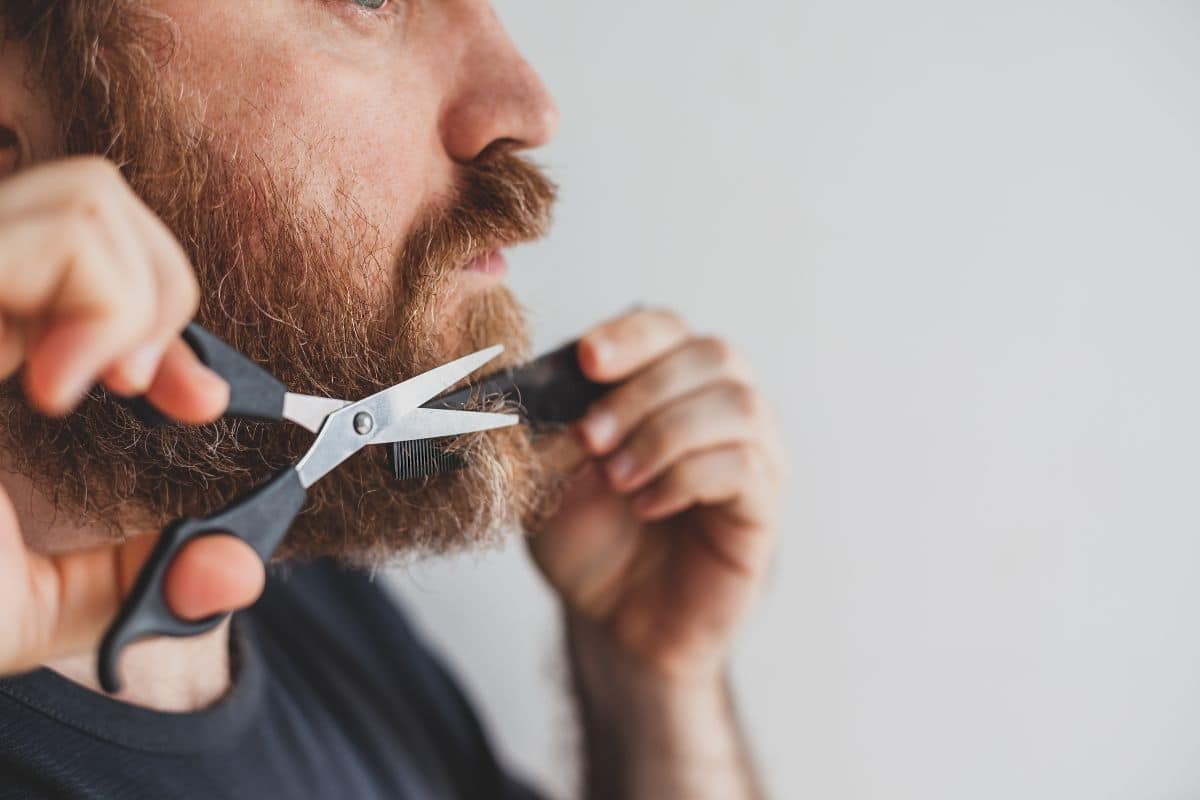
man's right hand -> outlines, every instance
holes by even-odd
[[[201,363],[178,335],[196,312],[199,288],[186,254],[167,228],[140,200],[111,163],[95,158],[75,158],[30,168],[0,182],[0,379],[8,378],[22,367],[25,394],[32,406],[52,416],[68,414],[97,381],[119,395],[145,395],[165,414],[184,423],[201,424],[219,417],[228,402],[228,385]],[[0,490],[0,675],[24,671],[56,658],[93,650],[153,547],[155,537],[141,537],[85,551],[46,555],[26,544],[8,496]],[[264,576],[260,560],[248,545],[227,535],[200,539],[183,550],[168,574],[165,592],[173,611],[188,619],[248,606],[261,592]]]

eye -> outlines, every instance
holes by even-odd
[[[387,6],[390,0],[351,0],[354,4],[366,9],[373,10],[381,10],[386,6]]]

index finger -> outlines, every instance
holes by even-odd
[[[581,367],[588,378],[605,384],[622,381],[653,363],[685,342],[690,337],[690,329],[676,313],[662,309],[645,309],[631,312],[618,318],[602,324],[581,338],[578,349]]]
[[[155,407],[169,417],[184,424],[204,424],[218,419],[229,404],[230,388],[227,382],[201,362],[192,350],[181,338],[176,337],[167,348],[146,397]]]

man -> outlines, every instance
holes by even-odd
[[[228,388],[196,360],[177,334],[193,316],[299,391],[356,398],[489,343],[505,342],[516,360],[524,351],[523,316],[503,285],[504,248],[540,236],[546,228],[554,188],[517,151],[545,144],[555,131],[556,108],[482,0],[5,0],[0,15],[0,367],[9,380],[0,424],[7,495],[0,509],[0,718],[0,795],[22,797],[524,797],[530,794],[500,769],[464,699],[376,587],[348,565],[374,566],[397,554],[444,552],[492,541],[510,522],[524,521],[535,561],[561,598],[585,742],[588,792],[592,797],[739,798],[758,794],[724,680],[729,642],[769,567],[782,465],[774,423],[741,360],[720,340],[696,336],[669,311],[638,311],[591,329],[578,350],[586,374],[615,387],[576,427],[535,448],[517,428],[470,438],[467,469],[415,485],[390,481],[377,453],[363,453],[317,485],[279,555],[289,568],[267,579],[253,551],[230,536],[191,543],[171,568],[164,593],[178,615],[196,618],[257,604],[203,637],[145,641],[125,651],[125,693],[110,699],[94,683],[94,649],[163,524],[177,515],[214,510],[302,452],[305,437],[273,427],[219,421]],[[141,394],[186,426],[145,430],[111,396]]]

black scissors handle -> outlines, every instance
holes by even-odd
[[[193,322],[182,332],[182,337],[202,362],[225,380],[230,385],[230,401],[224,416],[263,421],[282,421],[287,388],[272,375],[200,325]],[[125,401],[127,405],[147,427],[160,427],[173,423],[143,397]]]
[[[139,574],[134,587],[102,641],[98,661],[99,680],[106,692],[120,691],[119,656],[126,645],[148,636],[192,636],[211,630],[227,616],[222,614],[199,620],[182,620],[168,608],[163,593],[164,581],[170,566],[186,543],[207,535],[228,534],[246,541],[266,564],[305,502],[306,491],[296,470],[290,467],[216,513],[203,518],[183,518],[168,526]],[[181,335],[201,361],[230,385],[230,401],[224,416],[266,421],[282,421],[287,392],[282,383],[228,344],[196,323],[190,324]],[[127,403],[146,425],[159,426],[173,423],[143,397]]]
[[[101,686],[110,693],[120,691],[119,657],[125,646],[143,638],[161,635],[179,637],[192,636],[211,630],[228,615],[220,614],[199,620],[182,620],[168,607],[163,593],[165,577],[172,562],[187,543],[200,537],[218,534],[232,535],[247,542],[266,564],[305,502],[306,491],[296,470],[290,467],[213,515],[202,518],[185,518],[172,523],[165,531],[139,574],[134,587],[102,641],[98,657],[98,671]]]

